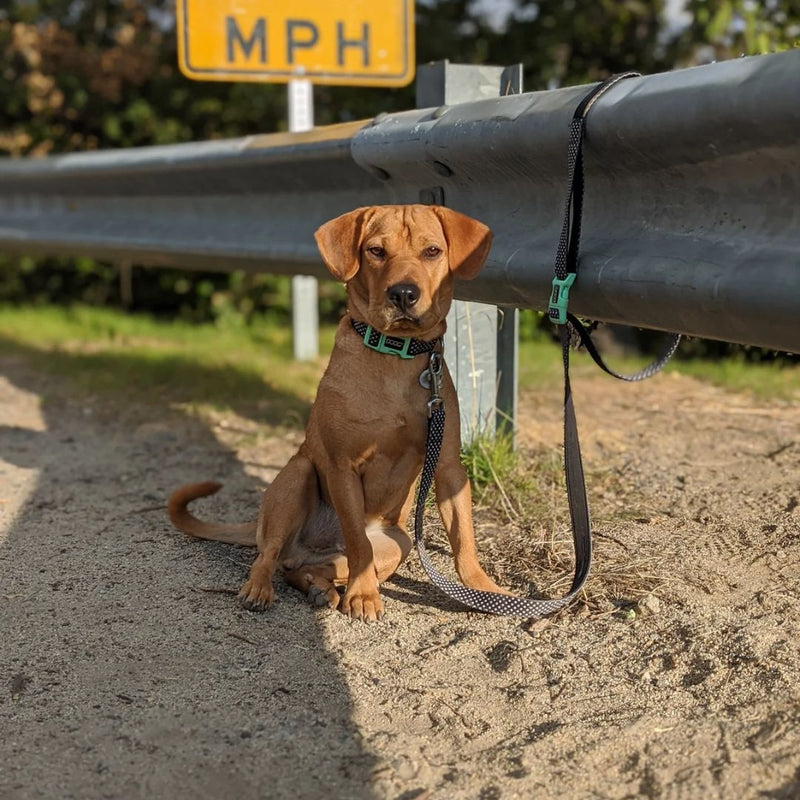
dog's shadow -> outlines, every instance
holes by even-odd
[[[439,590],[431,583],[425,579],[420,579],[404,574],[408,568],[405,561],[398,572],[393,575],[381,585],[381,594],[406,605],[420,606],[443,613],[452,613],[461,615],[465,614],[465,607]],[[408,558],[415,558],[413,552]]]
[[[369,780],[377,760],[366,747],[354,722],[349,689],[335,657],[326,650],[318,615],[298,593],[277,581],[278,602],[262,616],[242,611],[228,592],[237,588],[246,575],[253,552],[190,539],[170,528],[164,508],[168,491],[184,481],[206,478],[225,481],[224,509],[246,519],[256,515],[260,485],[202,421],[152,397],[146,406],[105,402],[70,384],[68,372],[85,368],[92,356],[64,354],[58,377],[36,368],[36,352],[0,344],[0,719],[0,795],[21,797],[35,794],[124,797],[323,797],[373,798]],[[298,399],[271,391],[271,407],[298,410]],[[133,382],[141,365],[131,356],[125,365]],[[230,378],[217,368],[210,381]]]

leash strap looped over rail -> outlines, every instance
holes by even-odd
[[[567,321],[577,330],[585,346],[599,366],[614,377],[629,381],[643,380],[659,371],[676,349],[680,336],[672,337],[664,351],[650,366],[632,376],[620,375],[605,365],[582,324],[567,311],[569,291],[576,277],[580,238],[584,183],[582,147],[586,117],[596,101],[621,80],[639,73],[625,73],[613,77],[593,88],[577,107],[571,124],[568,148],[568,189],[564,219],[556,256],[555,271],[549,316],[558,325],[562,348],[564,375],[564,466],[575,553],[575,570],[572,584],[567,594],[559,599],[523,598],[470,588],[449,579],[439,573],[430,560],[423,541],[424,505],[433,481],[444,434],[445,412],[441,403],[429,414],[426,453],[418,491],[415,515],[415,544],[422,564],[432,582],[448,596],[471,608],[485,612],[529,618],[546,616],[564,608],[578,595],[589,573],[592,553],[591,526],[577,426],[569,376],[570,334]]]
[[[606,365],[593,343],[588,331],[576,317],[568,312],[569,290],[577,277],[581,230],[584,190],[583,145],[587,115],[599,98],[621,81],[633,77],[639,77],[639,73],[627,72],[615,75],[595,87],[581,102],[574,113],[570,126],[568,149],[568,189],[562,226],[555,261],[555,273],[549,309],[549,317],[557,326],[564,326],[568,322],[577,333],[591,357],[600,368],[617,379],[632,382],[647,379],[662,369],[674,353],[681,339],[678,333],[668,337],[661,352],[652,363],[637,373],[626,375],[617,372]]]

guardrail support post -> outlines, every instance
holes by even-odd
[[[497,429],[513,434],[516,415],[517,374],[518,311],[514,308],[500,309],[486,304],[455,300],[448,318],[448,327],[445,339],[445,353],[449,355],[448,364],[459,396],[462,441],[469,442],[476,434],[487,433],[491,436]],[[445,60],[417,67],[416,102],[418,108],[456,104],[505,95],[522,93],[522,64],[507,67],[452,64]],[[447,205],[446,189],[438,186],[420,192],[420,202]]]
[[[518,352],[519,330],[519,310],[513,306],[498,307],[497,344],[497,360],[496,369],[497,379],[496,426],[497,431],[512,436],[516,447],[516,427],[518,392]]]

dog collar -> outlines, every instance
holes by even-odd
[[[365,346],[380,353],[396,355],[404,359],[410,359],[418,355],[433,352],[440,342],[439,338],[429,341],[425,341],[407,337],[392,336],[380,332],[363,322],[351,320],[354,329],[362,339]]]

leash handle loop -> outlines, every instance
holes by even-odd
[[[444,576],[435,568],[425,547],[423,536],[424,505],[432,485],[443,439],[445,420],[444,404],[440,404],[429,417],[425,459],[419,485],[415,515],[414,541],[422,565],[430,579],[443,593],[465,606],[482,612],[526,618],[542,617],[553,613],[565,607],[579,592],[588,574],[591,561],[591,541],[589,537],[576,538],[576,572],[571,589],[566,596],[557,599],[537,598],[524,598],[487,591],[469,588]],[[585,520],[579,517],[574,520],[579,529],[588,526],[588,515]],[[575,480],[582,483],[582,472],[578,475],[568,475],[568,481]],[[573,431],[577,437],[577,429],[573,424]]]
[[[553,280],[548,315],[553,323],[560,326],[569,323],[579,335],[582,343],[596,364],[608,374],[620,380],[635,382],[651,377],[663,368],[677,349],[681,338],[679,334],[673,334],[666,341],[662,351],[651,364],[633,375],[620,374],[606,365],[593,343],[589,333],[579,320],[568,311],[569,291],[577,278],[584,193],[583,144],[586,128],[586,118],[598,100],[616,85],[627,78],[640,77],[639,72],[625,72],[613,76],[595,86],[578,104],[571,120],[568,145],[568,188],[563,222],[555,259],[555,276]]]
[[[583,151],[583,143],[586,117],[598,100],[620,82],[624,79],[641,76],[636,72],[625,72],[611,77],[595,86],[581,101],[576,108],[570,124],[568,142],[568,171],[567,180],[568,188],[561,232],[555,259],[555,274],[558,279],[565,280],[568,274],[577,273],[577,265],[580,241],[584,190]]]

